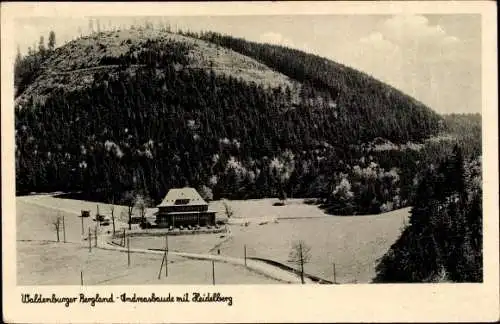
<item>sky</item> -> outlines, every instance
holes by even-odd
[[[319,55],[360,70],[416,98],[440,114],[481,112],[481,16],[477,14],[405,15],[360,15],[283,15],[265,16],[259,15],[237,16],[192,16],[152,17],[146,18],[155,24],[165,20],[174,28],[189,29],[193,31],[211,30],[255,41],[284,45]],[[16,20],[16,43],[24,54],[30,46],[34,46],[42,35],[47,39],[51,30],[55,31],[57,46],[89,31],[89,18],[98,18],[103,29],[113,26],[128,26],[145,22],[145,17],[82,17],[67,18],[22,18]]]

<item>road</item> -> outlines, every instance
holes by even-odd
[[[221,255],[205,254],[181,252],[168,252],[169,254],[196,260],[212,260],[216,262],[220,262],[227,263],[247,268],[255,272],[279,281],[287,283],[301,283],[300,277],[294,273],[269,264],[263,261],[247,259],[245,264],[245,260],[242,258],[238,258]],[[124,253],[127,253],[127,248],[111,243],[110,244],[111,237],[102,235],[98,241],[98,248],[106,250],[111,250]],[[161,254],[165,251],[144,249],[134,249],[130,248],[130,253]],[[305,278],[305,284],[313,284],[315,282],[308,278]]]

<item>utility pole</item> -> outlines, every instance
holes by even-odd
[[[63,240],[65,244],[66,242],[66,238],[65,223],[65,217],[64,214],[62,219],[63,221]]]
[[[244,262],[246,268],[247,265],[247,254],[246,243],[244,246]]]
[[[301,274],[301,281],[303,285],[305,283],[304,278],[304,263],[303,250],[302,243],[299,243],[300,262],[301,271],[300,276]]]
[[[215,284],[215,262],[216,261],[212,260],[212,280],[214,286]]]
[[[130,266],[130,238],[127,238],[127,249],[128,263],[129,268]]]
[[[336,270],[335,263],[333,263],[333,283],[336,284]]]
[[[158,280],[160,280],[161,276],[162,268],[163,270],[163,265],[165,261],[165,253],[162,258],[162,264],[161,262],[160,270],[158,276]]]
[[[95,245],[93,246],[97,247],[97,241],[98,237],[96,236],[98,236],[97,231],[97,226],[96,224],[94,232],[95,236]]]
[[[83,237],[84,233],[84,221],[83,212],[82,210],[81,217],[81,234]]]
[[[166,241],[165,258],[165,276],[168,277],[168,234],[166,234]]]
[[[81,285],[82,287],[84,283],[83,278],[83,271],[81,271]]]
[[[89,226],[88,234],[89,250],[90,253],[92,251],[91,242],[91,229]]]
[[[161,273],[163,268],[164,263],[165,265],[165,276],[168,277],[168,234],[166,234],[166,243],[164,253],[162,258],[162,262],[160,268],[158,276],[158,281],[161,277]]]

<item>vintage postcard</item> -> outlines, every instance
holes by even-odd
[[[296,322],[381,322],[494,321],[499,319],[498,108],[495,2],[282,2],[181,3],[2,3],[2,167],[3,301],[4,321],[25,323]]]

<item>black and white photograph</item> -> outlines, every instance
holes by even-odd
[[[15,251],[15,286],[72,286],[79,289],[137,285],[148,288],[199,285],[210,288],[199,298],[228,299],[214,292],[232,285],[267,287],[278,285],[349,287],[389,284],[481,284],[485,283],[484,226],[486,216],[498,217],[498,209],[489,216],[483,212],[485,137],[483,18],[481,13],[404,12],[285,14],[270,13],[227,15],[210,14],[115,14],[93,10],[90,14],[15,17],[11,19],[12,75],[12,169],[15,192],[11,249]]]

